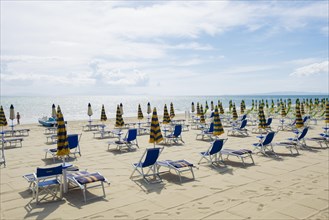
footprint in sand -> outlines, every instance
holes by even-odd
[[[100,219],[104,219],[104,216],[100,215],[96,216],[90,217],[90,219],[95,219],[99,218]]]
[[[114,218],[126,218],[124,219],[128,218],[128,215],[115,215]]]
[[[257,211],[262,211],[263,210],[264,204],[259,204],[258,209],[257,207]]]
[[[136,213],[143,212],[144,211],[148,212],[150,210],[146,209],[140,209],[142,210],[137,210]]]

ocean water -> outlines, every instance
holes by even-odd
[[[192,102],[196,103],[198,102],[204,106],[207,100],[209,107],[212,100],[216,106],[219,100],[223,103],[223,107],[228,109],[230,99],[235,103],[238,111],[242,99],[245,101],[247,108],[251,108],[252,99],[257,100],[268,100],[269,106],[273,98],[275,105],[278,99],[286,99],[290,98],[293,104],[298,97],[301,100],[305,98],[311,99],[318,98],[328,98],[328,96],[318,95],[291,95],[282,96],[269,95],[267,96],[168,96],[164,97],[136,96],[73,96],[59,97],[51,96],[47,97],[43,96],[38,97],[8,96],[1,96],[0,105],[3,106],[8,123],[11,123],[9,119],[9,109],[11,104],[14,106],[15,112],[19,112],[21,116],[21,124],[38,123],[38,118],[45,116],[51,116],[52,104],[60,105],[65,120],[69,121],[80,120],[88,120],[87,109],[88,103],[91,104],[93,112],[92,119],[100,119],[102,104],[104,104],[107,116],[110,120],[115,118],[116,106],[121,103],[123,104],[124,117],[137,117],[138,104],[140,104],[145,118],[146,116],[147,103],[150,102],[152,109],[156,106],[158,115],[163,115],[163,110],[164,104],[167,104],[168,110],[172,101],[176,113],[185,113],[185,111],[190,111]]]

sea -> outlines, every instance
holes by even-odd
[[[21,124],[25,124],[38,123],[38,119],[46,116],[50,117],[53,103],[57,106],[60,105],[65,121],[89,120],[89,116],[87,115],[88,103],[90,103],[92,108],[93,114],[90,119],[100,119],[102,105],[104,105],[108,119],[110,120],[115,118],[116,110],[118,104],[122,103],[123,107],[123,117],[137,117],[138,105],[140,103],[144,117],[147,117],[147,104],[149,101],[152,108],[152,111],[155,106],[159,115],[163,115],[163,108],[166,103],[169,111],[171,101],[174,106],[175,113],[180,114],[188,112],[191,110],[191,103],[194,102],[196,108],[196,103],[198,102],[204,106],[207,101],[210,109],[211,100],[216,105],[220,100],[222,103],[224,108],[228,109],[230,100],[235,103],[238,110],[242,100],[244,100],[247,108],[251,107],[252,100],[268,100],[270,105],[272,99],[276,105],[278,99],[286,100],[290,98],[293,104],[298,97],[301,101],[302,99],[329,98],[325,95],[265,95],[243,96],[236,95],[232,96],[149,96],[63,96],[59,97],[51,96],[1,96],[0,103],[3,107],[7,120],[10,124],[9,115],[9,110],[11,105],[13,105],[15,113],[19,112],[21,116]]]

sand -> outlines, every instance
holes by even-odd
[[[15,128],[27,128],[31,129],[29,137],[24,137],[23,147],[6,149],[5,153],[7,161],[6,169],[1,165],[1,219],[77,219],[81,218],[92,219],[329,219],[328,205],[329,201],[328,180],[328,149],[321,149],[317,143],[309,141],[305,142],[312,150],[300,150],[300,155],[294,156],[284,147],[273,147],[279,155],[279,159],[258,154],[254,156],[255,164],[250,164],[251,160],[246,160],[248,166],[244,167],[238,158],[230,157],[230,161],[225,160],[226,166],[211,166],[206,163],[197,164],[200,158],[199,152],[206,150],[211,142],[194,139],[199,130],[191,130],[183,133],[184,145],[165,146],[159,160],[169,159],[173,160],[184,159],[198,166],[194,169],[195,181],[190,173],[183,174],[184,178],[182,184],[174,172],[161,174],[163,182],[156,184],[147,184],[140,179],[133,181],[128,178],[133,170],[131,164],[138,161],[146,149],[154,146],[148,143],[149,135],[138,136],[139,149],[132,152],[108,151],[107,142],[114,139],[93,139],[93,132],[82,132],[82,126],[87,124],[87,121],[69,121],[67,125],[68,133],[83,133],[80,144],[82,156],[69,161],[83,170],[94,171],[99,171],[110,181],[111,185],[105,187],[106,197],[101,197],[84,202],[81,190],[71,190],[65,194],[63,201],[43,202],[37,205],[33,199],[26,180],[21,177],[25,174],[35,172],[37,167],[50,166],[62,163],[58,159],[55,164],[51,158],[46,159],[43,149],[57,146],[45,144],[47,136],[43,134],[45,128],[36,124],[20,125]],[[256,134],[251,134],[247,138],[235,137],[229,137],[224,148],[238,149],[243,148],[252,149],[251,144],[257,142]],[[318,136],[325,124],[320,120],[316,126],[312,122],[308,137]],[[294,134],[290,132],[280,131],[273,142],[283,141]],[[88,197],[102,195],[102,188],[94,188],[89,190]],[[278,127],[278,119],[274,119],[274,129]],[[138,120],[131,118],[124,118],[126,122]],[[105,123],[113,127],[113,120]],[[227,132],[220,137],[227,138]],[[181,114],[175,118],[184,118]]]

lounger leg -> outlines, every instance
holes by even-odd
[[[103,189],[103,194],[105,198],[106,196],[104,186],[104,182],[102,180],[101,184]]]

